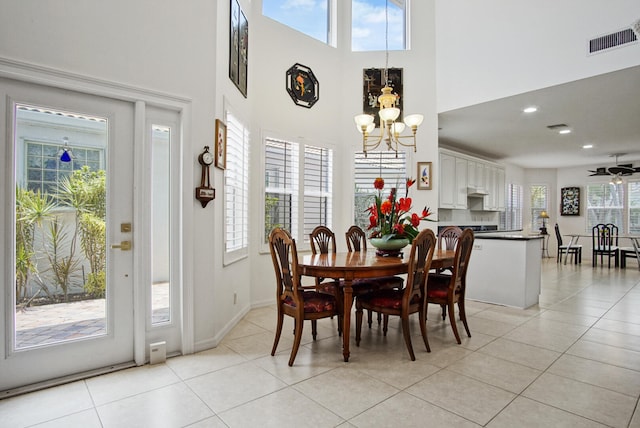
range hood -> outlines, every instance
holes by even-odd
[[[467,187],[467,196],[470,197],[483,197],[488,195],[489,194],[484,188],[480,187]]]

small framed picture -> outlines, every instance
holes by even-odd
[[[417,162],[417,190],[432,190],[432,162]]]
[[[219,168],[224,170],[226,167],[226,145],[227,141],[226,126],[220,119],[216,119],[216,126],[215,128],[216,132],[215,155],[215,166]]]

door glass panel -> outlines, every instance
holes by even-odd
[[[15,233],[14,348],[18,350],[103,335],[107,334],[106,313],[106,183],[105,156],[108,138],[108,119],[77,112],[60,111],[38,106],[17,104],[14,111],[16,120],[15,138]]]
[[[171,322],[171,313],[170,252],[170,156],[171,127],[153,124],[151,136],[152,164],[152,184],[151,189],[152,209],[151,214],[152,230],[151,261],[152,271],[151,302],[152,325]]]

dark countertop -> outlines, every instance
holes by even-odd
[[[509,240],[526,240],[543,239],[546,235],[541,235],[537,234],[531,235],[524,234],[521,232],[516,231],[512,232],[506,232],[484,233],[479,233],[475,234],[475,239],[486,239]]]

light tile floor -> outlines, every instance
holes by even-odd
[[[468,301],[468,316],[473,338],[464,337],[462,345],[456,345],[448,323],[440,320],[438,306],[430,309],[428,328],[432,353],[425,353],[415,321],[411,326],[417,361],[410,362],[397,321],[393,323],[386,339],[377,325],[364,331],[361,347],[353,347],[350,363],[342,362],[340,338],[336,335],[336,320],[319,321],[319,339],[313,343],[308,324],[294,367],[288,367],[292,324],[288,319],[276,356],[269,356],[275,327],[275,308],[269,307],[252,310],[215,349],[167,360],[166,364],[133,368],[0,401],[0,426],[5,427],[307,427],[387,427],[391,426],[496,427],[640,427],[640,272],[630,267],[625,270],[556,264],[554,259],[543,260],[543,288],[539,306],[523,310]]]

